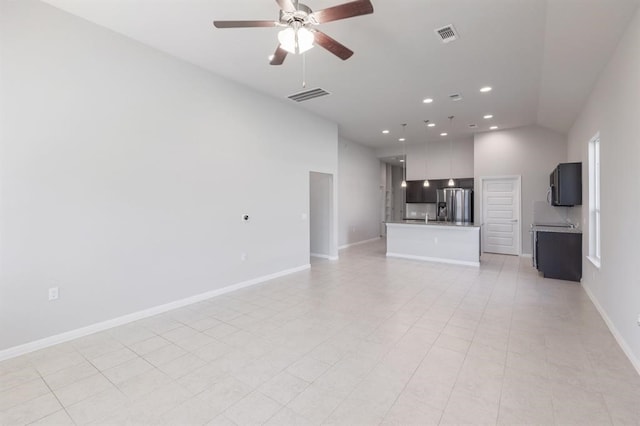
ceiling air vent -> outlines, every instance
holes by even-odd
[[[297,102],[301,102],[305,101],[330,94],[326,91],[320,88],[316,88],[309,90],[293,94],[287,97],[290,99]]]
[[[452,24],[434,30],[438,36],[440,40],[444,43],[448,43],[454,41],[458,39],[458,34],[453,25]]]
[[[454,101],[458,101],[462,99],[462,98],[461,94],[457,93],[454,93],[449,95],[450,100]]]

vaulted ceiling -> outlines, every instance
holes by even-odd
[[[640,0],[373,0],[374,14],[324,24],[319,28],[356,52],[349,60],[342,61],[317,45],[305,55],[307,89],[320,87],[331,94],[295,105],[338,123],[341,136],[374,147],[397,145],[402,123],[407,123],[407,143],[438,139],[444,130],[452,137],[464,137],[497,126],[504,129],[537,123],[563,133],[570,128],[638,5]],[[300,55],[289,55],[282,66],[270,66],[267,58],[276,48],[279,28],[215,29],[212,20],[258,19],[277,20],[279,8],[273,0],[44,0],[52,5],[288,103],[294,103],[286,97],[302,90],[303,61]],[[450,23],[457,29],[459,40],[444,44],[433,31]],[[305,4],[316,10],[340,4],[341,0],[305,0]],[[461,94],[462,100],[452,102],[448,95]],[[491,85],[492,92],[480,93],[479,88]],[[426,129],[424,119],[436,123],[435,127]],[[433,98],[432,104],[423,103],[424,98]],[[455,116],[451,126],[447,116]]]

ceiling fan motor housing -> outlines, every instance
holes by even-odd
[[[280,23],[287,25],[297,22],[303,25],[309,23],[314,23],[311,20],[312,9],[307,6],[303,4],[299,3],[296,11],[292,12],[288,12],[280,9],[279,15],[279,19]]]

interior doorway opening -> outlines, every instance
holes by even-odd
[[[334,228],[334,209],[333,202],[334,180],[332,174],[316,172],[310,172],[309,177],[309,204],[310,244],[310,256],[315,257],[329,259],[337,259],[337,253],[335,253]]]

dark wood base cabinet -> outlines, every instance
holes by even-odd
[[[544,232],[538,231],[536,244],[537,268],[542,273],[545,278],[550,278],[574,281],[580,281],[582,276],[582,233]]]

